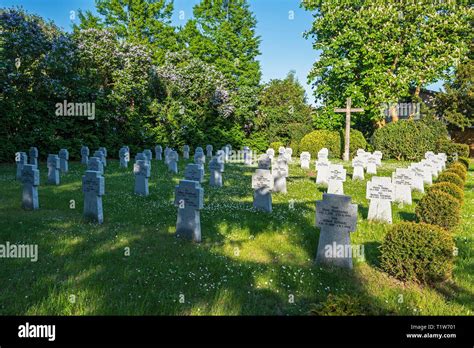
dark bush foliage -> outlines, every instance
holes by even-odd
[[[421,199],[415,209],[416,216],[418,221],[442,227],[449,230],[454,228],[460,223],[460,203],[456,198],[449,194],[438,190],[430,190]]]
[[[442,228],[424,223],[403,222],[393,226],[386,236],[380,248],[381,252],[381,267],[389,274],[401,280],[408,281],[415,281],[423,283],[433,283],[447,279],[451,277],[453,262],[453,253],[455,245],[451,234]]]

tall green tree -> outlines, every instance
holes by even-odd
[[[182,32],[183,38],[187,42],[189,51],[195,56],[208,63],[212,64],[230,80],[234,82],[236,87],[257,87],[261,77],[260,65],[256,58],[260,53],[259,48],[260,40],[255,31],[257,21],[250,9],[247,0],[203,0],[193,8],[194,18],[187,22]]]
[[[256,131],[265,133],[265,137],[271,142],[279,141],[285,144],[297,144],[305,134],[311,132],[312,114],[312,109],[307,103],[305,91],[295,76],[295,72],[291,71],[284,79],[274,79],[265,84],[260,95],[258,113],[255,122]]]
[[[474,45],[471,45],[470,53],[466,59],[458,65],[454,71],[453,75],[444,85],[445,93],[439,93],[436,97],[436,107],[438,114],[443,115],[443,119],[451,125],[462,129],[474,125]]]
[[[180,47],[176,30],[171,23],[171,19],[173,12],[173,0],[96,0],[96,8],[100,16],[96,17],[89,11],[84,13],[80,12],[79,17],[81,22],[78,27],[80,29],[95,28],[106,28],[114,31],[118,38],[125,40],[131,43],[141,45],[149,48],[153,53],[153,58],[155,63],[163,63],[165,55],[167,51],[177,51]]]
[[[402,97],[410,97],[410,88],[415,91],[411,96],[413,101],[417,101],[420,88],[445,77],[448,71],[467,51],[474,10],[467,3],[454,1],[343,0],[327,0],[323,1],[303,0],[303,6],[308,10],[313,11],[314,19],[312,26],[305,36],[314,39],[313,47],[321,52],[308,77],[314,85],[314,95],[325,104],[326,108],[320,117],[340,119],[331,110],[336,106],[342,106],[347,97],[352,97],[354,106],[365,107],[365,115],[383,126],[383,117],[379,107],[383,104],[396,103]]]

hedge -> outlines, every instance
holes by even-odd
[[[446,170],[447,171],[443,171],[439,176],[438,175],[437,182],[448,182],[452,183],[456,185],[463,190],[464,188],[464,180],[455,173],[454,172],[450,172]]]
[[[463,190],[456,185],[452,183],[448,182],[440,182],[432,185],[428,188],[428,191],[436,190],[444,192],[449,194],[458,200],[461,205],[463,204],[464,198],[464,194]]]
[[[307,134],[303,137],[300,143],[299,149],[301,152],[306,151],[310,152],[312,158],[317,158],[317,153],[323,148],[328,148],[330,158],[336,158],[340,157],[341,151],[341,147],[340,136],[339,132],[326,130],[317,130]]]

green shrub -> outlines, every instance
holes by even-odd
[[[461,173],[463,174],[464,180],[467,175],[468,170],[464,164],[459,161],[455,162],[450,165],[449,165],[448,169],[455,169]]]
[[[466,170],[469,170],[469,158],[465,157],[459,157],[458,160],[458,162],[465,166]]]
[[[370,301],[359,296],[355,295],[349,295],[345,294],[337,295],[330,293],[325,301],[312,306],[309,314],[321,316],[349,316],[372,315],[380,314]]]
[[[350,134],[350,157],[352,158],[356,156],[356,153],[359,148],[362,149],[366,150],[367,148],[367,142],[363,134],[359,131],[355,129],[351,129]],[[340,132],[341,146],[341,159],[344,152],[345,132],[345,130],[344,130]]]
[[[442,228],[424,223],[403,222],[393,226],[386,235],[380,248],[381,254],[381,267],[389,274],[401,280],[408,281],[415,281],[423,283],[432,283],[450,278],[453,265],[453,253],[455,245],[451,234]]]
[[[452,162],[455,157],[455,153],[457,153],[458,157],[469,157],[469,145],[465,144],[456,143],[446,138],[441,138],[443,139],[439,139],[436,145],[436,151],[446,153],[448,158],[448,162]]]
[[[449,230],[454,228],[460,223],[460,203],[456,198],[449,194],[438,190],[430,190],[421,199],[415,209],[416,216],[418,221],[442,227]]]
[[[372,142],[376,150],[382,151],[384,158],[394,158],[398,160],[421,160],[424,156],[425,152],[435,150],[435,146],[440,136],[440,129],[443,127],[438,124],[442,121],[432,120],[431,124],[424,121],[416,120],[399,120],[398,122],[389,124],[375,131],[372,137]]]
[[[463,204],[464,198],[464,193],[462,189],[461,189],[456,185],[452,183],[448,182],[441,182],[433,184],[429,187],[428,191],[435,190],[441,191],[449,194],[458,200],[461,205]]]
[[[299,150],[301,152],[306,151],[310,152],[312,158],[316,158],[319,151],[323,148],[328,148],[330,158],[335,158],[339,157],[341,153],[341,149],[340,138],[339,133],[335,131],[323,130],[316,130],[304,136],[300,143]]]
[[[459,176],[463,181],[464,182],[466,181],[467,175],[465,171],[465,169],[461,169],[458,167],[450,167],[444,171],[442,172],[445,173],[453,173]]]
[[[453,172],[445,171],[444,171],[437,177],[437,182],[448,182],[452,183],[456,185],[463,190],[464,188],[464,183],[463,179]]]
[[[270,143],[270,148],[274,149],[276,154],[278,154],[278,150],[281,146],[285,146],[284,145],[282,142],[276,141],[278,142],[274,142]]]

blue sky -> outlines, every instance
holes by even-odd
[[[284,78],[290,70],[296,71],[296,75],[305,88],[309,102],[314,103],[310,85],[307,84],[307,76],[314,62],[318,56],[317,52],[313,50],[311,41],[303,38],[303,33],[312,25],[312,14],[300,8],[300,0],[249,0],[251,8],[257,19],[257,33],[261,38],[261,54],[258,58],[261,63],[263,81],[266,82],[274,78]],[[78,9],[94,11],[95,5],[94,0],[1,0],[0,7],[21,6],[28,11],[53,21],[59,26],[66,30],[70,30],[72,22],[70,18],[71,12]],[[192,15],[192,8],[200,0],[174,0],[175,12],[173,16],[173,23],[178,26],[183,25]],[[440,83],[428,87],[438,91]],[[180,10],[184,16],[184,20],[180,19]]]

